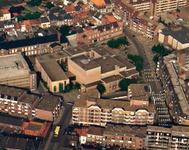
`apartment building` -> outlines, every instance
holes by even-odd
[[[135,9],[135,10],[140,11],[149,12],[150,10],[150,1],[152,0],[128,0],[128,3],[132,5]]]
[[[113,4],[112,3],[110,0],[91,0],[87,3],[89,3],[90,9],[101,12],[102,13],[108,13],[112,11]]]
[[[130,18],[129,25],[130,29],[131,29],[136,32],[140,33],[145,36],[151,39],[157,39],[158,32],[159,30],[164,28],[163,25],[159,25],[158,23],[153,20],[150,19],[143,15],[141,16],[139,12],[137,11],[136,10]]]
[[[45,53],[49,52],[50,53],[56,52],[56,49],[51,48],[50,45],[54,43],[55,43],[59,44],[62,48],[66,48],[67,46],[67,40],[63,34],[62,36],[59,32],[58,34],[47,35],[45,36],[32,38],[28,39],[24,39],[13,41],[6,42],[0,43],[0,55],[6,55],[10,54],[21,53],[27,56],[44,54]]]
[[[169,107],[174,121],[179,124],[187,125],[189,124],[189,120],[188,116],[189,112],[188,99],[183,87],[183,85],[185,85],[182,78],[179,78],[178,73],[178,72],[176,69],[178,66],[176,62],[176,55],[172,54],[162,57],[159,58],[159,62],[157,67],[159,75],[164,87],[166,95],[166,102]]]
[[[76,39],[78,44],[85,44],[83,45],[91,44],[96,42],[100,42],[106,40],[122,35],[123,31],[123,23],[121,22],[114,22],[105,25],[94,27],[96,28],[90,28],[92,27],[88,26],[83,29],[79,31],[78,31]]]
[[[146,128],[144,127],[133,127],[117,125],[108,125],[105,127],[89,126],[87,130],[86,139],[86,144],[92,145],[97,144],[101,145],[102,146],[114,146],[116,145],[120,147],[120,148],[131,149],[138,150],[136,149],[141,149],[145,148],[145,142]]]
[[[160,30],[159,31],[158,39],[159,43],[161,43],[165,45],[167,45],[176,50],[185,49],[183,48],[188,48],[189,46],[188,29],[187,27],[178,25],[179,26],[172,26],[171,28],[167,28]]]
[[[11,14],[7,8],[3,8],[5,9],[0,9],[0,21],[12,20],[11,19]]]
[[[50,55],[46,55],[38,57],[35,58],[35,66],[37,70],[41,73],[41,77],[46,83],[47,81],[47,86],[51,92],[60,92],[64,90],[66,85],[69,84],[69,78],[65,72],[63,70],[60,65],[61,63],[61,62],[65,62],[68,56],[65,52],[60,52],[55,55],[51,54]],[[62,60],[59,61],[60,63],[59,65],[57,61],[57,60],[50,56],[58,56],[56,57],[57,59],[59,55],[60,57],[58,58]]]
[[[32,108],[33,109],[38,105],[39,101],[39,97],[34,95],[28,94],[26,94],[25,90],[20,89],[11,87],[4,86],[0,86],[0,111],[4,113],[7,113],[14,116],[29,117],[31,117]]]
[[[144,105],[140,106],[130,105],[130,102],[126,100],[122,101],[123,100],[100,99],[100,97],[99,92],[95,89],[91,90],[88,90],[88,92],[82,93],[76,100],[72,109],[72,120],[73,124],[93,125],[104,126],[108,123],[122,124],[139,125],[153,124],[154,120],[154,106],[153,104],[149,104],[148,106]]]
[[[31,90],[32,91],[37,89],[37,80],[36,73],[30,70],[28,66],[26,61],[24,60],[23,56],[18,54],[13,54],[15,55],[10,55],[0,56],[0,84],[3,85],[14,86],[27,88]]]
[[[34,118],[38,118],[43,120],[54,121],[59,114],[61,109],[61,106],[63,101],[60,97],[52,95],[48,93],[44,93],[44,95],[43,93],[41,99],[39,103],[32,111],[32,115]]]
[[[175,11],[177,8],[186,6],[187,4],[187,0],[163,0],[165,1],[159,0],[151,0],[150,3],[150,12],[152,16],[158,16],[160,15],[161,17],[162,13],[167,12]]]
[[[148,126],[146,132],[146,143],[148,146],[148,148],[152,148],[169,149],[174,149],[185,150],[189,148],[188,145],[189,134],[188,133],[189,127],[187,126],[172,126],[172,128],[169,128],[157,126]]]

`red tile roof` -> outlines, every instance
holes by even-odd
[[[76,11],[75,10],[75,9],[73,5],[69,5],[65,7],[65,11],[68,12]]]
[[[74,131],[80,136],[78,137],[85,136],[86,136],[87,130],[86,128],[81,128],[83,129],[74,129]]]
[[[98,6],[106,5],[105,1],[103,0],[91,0],[91,2]]]
[[[15,23],[14,26],[15,29],[21,29],[21,25],[19,23]]]
[[[111,23],[118,21],[114,18],[114,16],[105,15],[105,18],[107,18],[107,21]]]
[[[86,5],[82,5],[81,8],[82,6],[82,10],[89,10],[89,7]]]
[[[6,7],[5,9],[1,9],[2,13],[5,14],[10,13],[8,9]]]
[[[20,23],[23,25],[25,25],[26,30],[28,31],[31,27],[30,20],[25,20]]]
[[[33,25],[37,25],[41,24],[40,20],[38,19],[33,19],[35,20],[30,20],[30,24]]]

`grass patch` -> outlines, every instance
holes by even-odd
[[[24,7],[24,9],[30,13],[33,13],[35,11],[30,10],[28,7]]]

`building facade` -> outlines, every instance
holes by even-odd
[[[107,123],[124,124],[136,125],[140,125],[153,124],[154,120],[154,108],[153,104],[149,104],[148,106],[138,106],[130,105],[129,101],[112,100],[106,99],[100,99],[99,94],[96,90],[89,90],[88,92],[84,93],[82,93],[81,97],[80,95],[74,104],[73,108],[72,109],[72,122],[75,124],[91,125],[106,126]]]

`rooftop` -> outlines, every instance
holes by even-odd
[[[0,123],[11,125],[17,126],[21,127],[23,123],[22,118],[14,117],[2,114],[0,114]]]
[[[113,110],[115,108],[121,108],[126,111],[137,111],[139,109],[143,109],[148,111],[152,113],[153,111],[154,113],[154,104],[150,104],[147,106],[130,106],[130,102],[126,100],[121,100],[105,99],[101,99],[96,97],[92,97],[90,93],[91,92],[85,92],[87,93],[82,93],[80,97],[81,98],[78,98],[75,102],[73,107],[79,107],[86,108],[90,107],[86,104],[89,102],[93,103],[93,105],[95,105],[101,108],[102,109],[106,109]]]
[[[147,129],[147,131],[153,131],[151,132],[155,131],[166,132],[171,132],[171,128],[169,128],[158,126],[148,126]]]
[[[37,96],[32,94],[24,94],[24,96],[18,101],[26,103],[31,104],[35,101],[33,100],[36,100]]]
[[[101,56],[109,55],[112,56],[114,55],[112,52],[103,47],[99,46],[100,47],[94,47],[92,50],[99,54]]]
[[[119,80],[123,79],[124,78],[119,75],[112,75],[114,76],[110,76],[102,79],[102,82],[103,80],[106,84],[107,83]]]
[[[31,130],[40,131],[40,130],[42,126],[43,125],[33,124],[29,123],[29,124],[26,129]]]
[[[60,66],[55,60],[51,60],[53,61],[48,61],[42,62],[40,63],[43,68],[51,80],[52,81],[67,80],[68,78],[65,73]]]
[[[0,94],[6,95],[9,96],[17,97],[17,98],[24,92],[26,91],[24,90],[13,87],[9,87],[2,85],[0,85]]]
[[[142,138],[146,135],[146,127],[134,127],[126,126],[118,125],[114,126],[112,125],[108,125],[105,129],[104,134],[115,135],[120,135],[124,136],[125,135],[130,136],[134,136]]]
[[[126,67],[124,65],[112,57],[110,56],[106,56],[102,57],[94,59],[94,63],[95,61],[100,67],[101,65],[101,72],[102,74],[108,72],[115,70],[115,67],[117,67],[121,68]]]
[[[123,58],[119,56],[115,56],[114,58],[120,62],[125,65],[127,70],[131,69],[135,69],[136,67],[131,63]]]
[[[87,70],[94,69],[95,68],[99,68],[100,66],[92,60],[87,57],[88,56],[82,55],[78,55],[80,56],[72,57],[69,59],[71,60],[82,68],[82,69]]]
[[[29,75],[29,73],[30,69],[29,69],[27,64],[22,55],[14,54],[12,55],[10,55],[0,56],[0,80],[2,79],[16,77],[20,76],[24,76]]]
[[[102,136],[104,132],[105,128],[103,127],[89,126],[87,133],[87,134],[98,135]]]
[[[61,97],[50,95],[49,93],[45,93],[42,98],[41,102],[39,104],[36,108],[36,109],[40,109],[48,111],[52,111],[57,104],[60,103],[60,99],[59,98]]]
[[[166,35],[164,36],[169,36],[170,35],[171,36],[178,41],[183,44],[189,43],[189,38],[188,31],[189,29],[187,27],[183,26],[182,25],[182,29],[177,31],[173,31],[169,28],[162,29],[162,34]]]
[[[98,6],[106,5],[105,1],[103,0],[90,0],[91,2]]]
[[[66,52],[71,56],[79,54],[83,54],[86,52],[84,50],[79,47],[75,47],[73,48],[69,48],[64,51]]]
[[[54,60],[58,60],[63,58],[68,57],[68,54],[62,51],[60,52],[56,53],[58,52],[43,55],[42,56],[38,56],[37,59],[39,62],[42,62]]]

